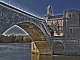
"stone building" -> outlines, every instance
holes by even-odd
[[[54,15],[54,13],[52,16],[52,10],[50,4],[47,8],[47,13],[45,17],[46,22],[50,30],[51,36],[51,38],[52,36],[51,41],[55,43],[52,43],[52,45],[53,49],[51,49],[55,51],[52,51],[56,54],[61,52],[61,53],[65,54],[64,53],[68,54],[73,53],[71,54],[77,53],[75,54],[80,54],[80,31],[79,33],[80,29],[80,11],[75,9],[71,9],[65,10],[64,9],[63,14],[58,15]]]
[[[63,36],[64,35],[63,32],[63,15],[58,15],[52,16],[52,10],[50,4],[47,8],[47,13],[45,17],[46,22],[50,29],[51,35],[54,36]]]

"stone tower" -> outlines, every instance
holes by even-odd
[[[47,21],[50,16],[52,16],[52,9],[50,5],[48,5],[47,9],[47,13],[45,17],[46,23]]]
[[[50,4],[47,8],[47,15],[48,15],[52,16],[52,10]]]

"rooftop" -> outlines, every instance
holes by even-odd
[[[53,16],[50,16],[49,19],[58,18],[60,18],[64,15],[57,15]]]

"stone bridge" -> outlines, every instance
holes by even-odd
[[[23,29],[27,32],[28,32],[28,33],[31,37],[34,43],[37,48],[38,51],[36,52],[39,52],[41,54],[52,54],[50,48],[50,43],[49,45],[50,41],[49,43],[50,39],[49,36],[50,38],[50,33],[45,21],[46,20],[44,20],[40,18],[27,13],[23,11],[18,9],[15,7],[11,6],[7,3],[3,2],[5,1],[0,1],[0,35],[1,35],[8,29],[14,25],[17,25]]]
[[[20,8],[22,7],[18,8],[17,6],[13,6],[16,4],[13,5],[13,2],[12,5],[11,5],[9,0],[0,0],[0,35],[2,35],[6,30],[15,25],[19,26],[20,27],[23,29],[29,34],[33,41],[31,44],[32,48],[31,46],[32,53],[47,54],[57,54],[72,55],[80,55],[80,32],[79,34],[80,28],[80,11],[76,10],[65,10],[63,14],[62,15],[58,15],[52,16],[52,10],[50,4],[47,8],[47,13],[45,17],[45,20],[33,14],[28,13],[28,12],[23,9]]]

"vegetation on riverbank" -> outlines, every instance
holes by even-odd
[[[1,35],[0,38],[0,43],[30,43],[32,40],[29,35],[23,36],[20,35],[18,36],[13,35],[9,36],[5,36]]]

